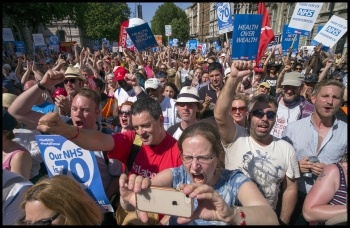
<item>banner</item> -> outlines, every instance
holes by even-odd
[[[173,42],[172,46],[174,47],[178,47],[178,42],[180,41],[176,38],[173,38]]]
[[[286,55],[288,51],[292,44],[294,37],[296,36],[293,46],[292,55],[295,55],[298,51],[299,41],[300,35],[296,34],[289,33],[287,32],[288,28],[288,27],[287,23],[283,28],[282,43],[282,52]]]
[[[129,22],[127,19],[126,21],[122,22],[120,26],[119,40],[118,42],[120,46],[120,47],[125,48],[126,48],[127,33],[125,29],[128,28]]]
[[[165,25],[165,35],[168,36],[172,36],[172,29],[171,25]]]
[[[309,36],[311,31],[312,30],[316,20],[322,7],[323,3],[297,3],[288,27],[288,33],[294,33],[306,36]]]
[[[4,28],[2,29],[3,33],[2,35],[3,39],[3,43],[4,41],[6,42],[11,41],[15,41],[11,28]]]
[[[314,38],[311,42],[312,45],[316,46],[319,44],[317,43],[322,43],[322,49],[326,51],[330,48],[332,48],[347,31],[347,20],[335,15],[333,15],[329,21],[324,25],[320,31]]]
[[[149,23],[145,23],[140,25],[129,28],[125,28],[132,42],[135,46],[139,52],[144,51],[149,48],[156,47],[157,43],[151,30],[148,24]]]
[[[229,2],[224,2],[226,3],[218,2],[220,3],[216,3],[216,9],[218,21],[218,26],[219,34],[221,34],[233,31],[233,23],[232,16],[231,7]]]
[[[49,177],[60,174],[66,175],[75,179],[90,196],[94,199],[96,203],[103,207],[105,211],[114,212],[114,211],[104,191],[100,173],[94,152],[83,149],[72,142],[61,136],[57,135],[35,135],[43,159],[47,169]]]
[[[20,54],[26,53],[26,50],[24,41],[14,41],[15,48],[16,50],[16,54],[18,55],[22,55]]]
[[[233,60],[255,60],[257,57],[257,52],[259,45],[260,36],[262,19],[262,15],[258,14],[235,14],[234,27],[232,42],[232,46],[231,51],[232,49],[231,58]]]

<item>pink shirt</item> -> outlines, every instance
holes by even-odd
[[[14,156],[15,155],[22,150],[16,150],[12,152],[11,152],[10,156],[3,162],[2,167],[4,169],[11,171],[11,164],[10,166],[11,161]]]

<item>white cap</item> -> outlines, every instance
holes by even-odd
[[[160,85],[161,87],[161,85],[160,81],[156,78],[149,78],[149,79],[145,81],[145,90],[147,90],[149,88],[153,89],[157,89]]]
[[[226,75],[229,74],[231,72],[231,68],[229,67],[227,67],[224,72],[224,77],[228,76]]]
[[[223,53],[222,52],[221,57],[226,57],[226,55],[227,54]]]

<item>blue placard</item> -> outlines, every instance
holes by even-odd
[[[294,43],[292,53],[294,56],[298,51],[299,41],[300,35],[295,33],[288,33],[288,24],[284,25],[283,30],[282,40],[281,44],[282,48],[282,52],[286,55],[288,51],[288,50],[291,46],[295,35],[296,36],[297,36]]]
[[[206,43],[203,43],[202,46],[202,55],[205,55],[207,51],[207,48]]]
[[[258,50],[261,31],[262,15],[258,14],[235,14],[234,28],[232,42],[232,51],[231,58],[234,60],[255,60],[257,55]]]
[[[148,24],[149,23],[145,23],[140,25],[129,28],[125,28],[130,38],[137,49],[139,51],[143,51],[149,48],[155,47],[159,46],[158,45],[154,36]]]
[[[197,50],[198,42],[197,40],[189,40],[189,50],[191,51],[193,49]]]
[[[185,47],[186,45],[186,49],[189,50],[189,41],[187,41]]]
[[[26,50],[24,41],[14,41],[16,52],[17,53],[26,53]]]
[[[173,45],[173,39],[171,39],[173,38],[169,39],[169,44],[168,44],[171,48]]]
[[[172,46],[175,47],[179,46],[178,45],[178,41],[180,41],[176,38],[173,38],[173,42]]]
[[[323,26],[324,25],[319,25],[317,28],[317,33],[318,33],[322,30]]]
[[[232,14],[230,4],[229,2],[218,2],[220,3],[216,3],[216,9],[218,21],[218,26],[219,34],[230,32],[233,30],[233,25]]]
[[[66,175],[74,178],[95,201],[98,204],[103,207],[105,211],[113,212],[114,211],[104,191],[100,173],[94,152],[83,149],[72,142],[61,136],[57,135],[35,135],[42,157],[47,169],[49,177],[60,174]]]

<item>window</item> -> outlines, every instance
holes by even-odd
[[[290,21],[294,12],[295,7],[296,3],[290,3],[290,5],[288,9],[287,20],[286,24],[289,24]]]
[[[270,21],[270,25],[273,31],[277,31],[277,11],[278,9],[276,3],[272,8],[272,13]]]

